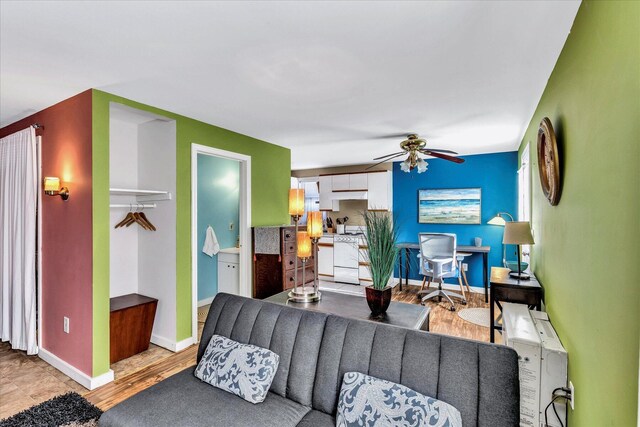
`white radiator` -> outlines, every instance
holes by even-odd
[[[503,303],[503,338],[506,345],[512,347],[518,354],[519,363],[521,408],[520,413],[520,427],[560,427],[561,425],[551,407],[547,411],[548,425],[545,425],[545,409],[552,399],[554,389],[567,386],[567,353],[548,319],[546,313],[527,310],[527,306],[521,304]],[[556,399],[555,407],[562,422],[566,427],[566,405],[564,399]]]

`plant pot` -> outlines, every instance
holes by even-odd
[[[388,286],[381,290],[374,289],[373,286],[367,286],[365,289],[367,302],[371,311],[374,316],[377,316],[385,313],[388,308],[391,301],[392,287]]]

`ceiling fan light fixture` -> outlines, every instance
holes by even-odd
[[[410,173],[411,169],[411,163],[408,157],[407,159],[400,164],[400,166],[401,170],[407,173]]]
[[[422,158],[418,158],[417,163],[416,161],[417,173],[421,173],[426,172],[428,167],[428,163],[423,159]]]

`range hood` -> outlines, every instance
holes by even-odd
[[[368,196],[368,191],[333,191],[331,194],[331,200],[367,200]]]

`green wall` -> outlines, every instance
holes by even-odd
[[[93,376],[108,372],[109,366],[109,170],[109,103],[115,102],[176,120],[177,146],[176,150],[177,172],[176,194],[177,214],[177,263],[176,267],[177,321],[177,331],[176,342],[191,337],[191,143],[199,144],[252,156],[251,184],[252,198],[252,226],[281,224],[289,222],[287,200],[290,183],[290,150],[256,139],[94,89],[93,96],[93,255]]]
[[[640,6],[638,2],[587,2],[582,3],[570,34],[524,137],[520,151],[529,143],[532,161],[532,221],[536,241],[532,254],[532,265],[545,290],[545,301],[551,320],[569,354],[569,378],[576,388],[575,411],[569,413],[570,426],[635,426],[637,417],[640,305],[640,267],[638,251],[640,228]],[[536,142],[538,125],[545,115],[551,119],[559,141],[563,180],[562,194],[558,207],[550,206],[542,193],[537,169]]]

